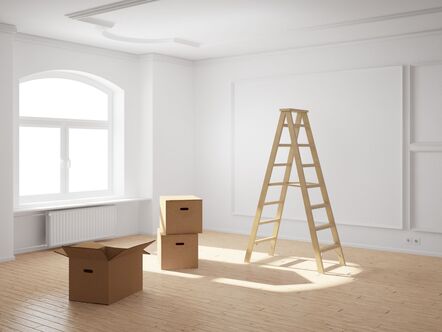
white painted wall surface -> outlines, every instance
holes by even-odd
[[[13,259],[13,163],[13,130],[13,87],[12,83],[13,77],[13,32],[3,32],[0,26],[0,153],[1,157],[0,168],[0,262]]]
[[[143,68],[153,76],[143,75],[147,79],[152,79],[145,84],[152,86],[152,98],[147,107],[152,109],[152,124],[148,127],[152,132],[152,160],[153,164],[152,177],[152,196],[151,207],[152,223],[142,223],[141,230],[145,233],[154,234],[159,224],[159,195],[169,195],[192,194],[194,190],[194,116],[193,101],[194,94],[193,77],[193,67],[192,62],[164,56],[150,55],[142,58]]]
[[[442,146],[440,139],[440,129],[442,125],[440,114],[442,107],[439,72],[442,61],[442,36],[438,34],[425,35],[277,52],[273,53],[200,61],[195,64],[196,156],[196,192],[205,199],[204,229],[249,234],[253,217],[235,215],[236,203],[242,204],[250,214],[249,200],[254,200],[256,206],[262,179],[256,176],[264,172],[262,162],[257,165],[251,160],[241,159],[242,166],[233,162],[234,149],[241,136],[251,142],[250,151],[260,155],[259,159],[268,159],[272,138],[263,143],[254,127],[249,129],[244,121],[241,125],[242,134],[234,131],[235,117],[240,116],[242,111],[235,108],[236,97],[241,98],[242,107],[256,106],[255,115],[260,119],[249,125],[268,123],[263,135],[271,136],[274,132],[278,115],[277,105],[282,102],[284,107],[296,107],[297,97],[304,98],[306,93],[293,90],[291,96],[289,88],[297,86],[291,84],[282,92],[280,77],[314,73],[331,77],[334,72],[391,66],[403,66],[403,79],[389,82],[388,89],[399,95],[402,120],[390,112],[397,112],[397,107],[377,109],[373,114],[372,122],[387,121],[393,128],[374,126],[368,121],[364,135],[370,134],[370,128],[377,129],[371,134],[385,137],[387,146],[382,146],[376,137],[377,157],[385,153],[385,158],[368,159],[365,165],[357,162],[358,170],[348,170],[356,183],[364,183],[366,173],[373,182],[373,176],[379,174],[381,180],[375,193],[366,197],[365,207],[382,210],[382,200],[391,202],[391,214],[358,225],[358,220],[367,219],[366,211],[360,211],[360,218],[347,218],[344,225],[338,225],[343,244],[365,247],[442,255],[442,236],[440,232],[442,221],[442,211],[439,192],[435,188],[442,187],[442,178],[436,165],[440,165]],[[327,162],[334,152],[346,147],[320,142],[323,137],[333,140],[336,122],[329,126],[325,117],[315,116],[315,109],[311,109],[312,127],[322,130],[313,134],[319,137],[319,157],[324,160],[325,181],[332,184],[332,192],[336,190],[339,179],[331,171],[334,165]],[[352,86],[346,85],[348,99],[341,95],[335,100],[323,89],[314,90],[317,100],[326,99],[333,101],[332,109],[338,107],[339,103],[345,104],[342,121],[345,127],[345,115],[351,118],[350,125],[355,119],[353,109],[347,108],[349,100],[355,106],[355,99],[364,96],[363,86],[356,84]],[[309,240],[306,222],[284,219],[281,228],[281,238]],[[339,205],[360,206],[361,202],[353,202],[361,196],[355,194],[357,187],[331,196],[332,203],[339,200]],[[237,96],[235,86],[238,82],[250,81],[256,82],[260,79],[269,80],[265,88],[250,90]],[[410,153],[421,154],[421,150],[436,151],[429,155],[418,158],[415,172],[410,172]],[[384,168],[394,176],[401,175],[398,180],[385,182],[382,163],[388,163]],[[236,185],[241,187],[241,198],[247,202],[239,202],[232,196]],[[408,245],[405,240],[406,236],[420,239],[421,245]],[[381,87],[385,82],[380,75],[371,79]],[[419,143],[414,143],[410,137],[410,132],[417,131]],[[392,159],[390,147],[403,147]],[[410,96],[419,101],[414,109],[410,109]],[[403,195],[398,199],[391,199],[390,190]],[[414,114],[411,118],[423,117],[418,123],[410,122],[410,112]],[[429,64],[428,69],[415,72],[416,68],[422,68],[421,63]],[[413,221],[409,214],[415,207],[417,220]],[[410,70],[415,73],[416,79],[410,83]],[[239,179],[233,176],[236,167],[236,172],[246,179]],[[292,199],[288,204],[303,204],[298,200]],[[409,191],[412,183],[418,184],[415,191]],[[345,177],[345,170],[340,170],[338,177]],[[342,137],[338,132],[335,139],[341,143]],[[347,158],[352,159],[352,152],[348,151]],[[273,121],[267,112],[274,112]],[[237,153],[246,153],[244,146]],[[256,180],[259,185],[251,184],[252,179]],[[379,95],[381,101],[388,96]],[[417,195],[419,200],[409,198]],[[363,143],[358,136],[356,142]]]

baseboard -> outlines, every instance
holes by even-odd
[[[392,252],[425,256],[442,257],[442,252],[438,252],[423,250],[418,250],[410,248],[388,247],[380,245],[364,244],[349,242],[342,241],[343,246],[380,251],[387,252]],[[204,229],[210,231],[215,231],[234,234],[249,235],[249,233],[244,231],[240,231],[228,229],[221,227],[211,228]],[[299,238],[295,237],[279,236],[280,239],[289,240],[299,241],[304,242],[310,242],[310,238]]]
[[[12,257],[8,257],[0,258],[0,263],[8,262],[9,261],[13,261],[15,260],[15,256],[10,256]]]
[[[19,254],[32,252],[36,251],[40,251],[50,249],[45,243],[44,245],[40,245],[28,247],[16,249],[14,250],[14,254]]]

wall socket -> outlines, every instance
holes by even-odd
[[[421,238],[419,237],[407,237],[406,239],[405,237],[405,242],[407,245],[420,246],[421,244]]]

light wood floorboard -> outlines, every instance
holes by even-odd
[[[224,233],[206,232],[200,236],[200,268],[176,271],[161,271],[158,267],[155,246],[148,247],[154,254],[144,256],[144,290],[110,306],[68,302],[68,259],[50,251],[44,251],[18,255],[15,261],[0,264],[0,331],[233,331],[442,331],[442,258],[437,258],[350,248],[344,248],[348,264],[347,268],[338,266],[336,257],[331,252],[325,255],[326,276],[317,273],[310,243],[279,240],[276,256],[270,257],[265,254],[266,244],[260,245],[253,255],[251,264],[242,263],[248,237]],[[133,236],[112,241],[127,243],[153,237]]]

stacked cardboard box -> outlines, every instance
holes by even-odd
[[[158,240],[157,238],[158,253],[161,269],[169,270],[173,269],[198,268],[198,233],[202,233],[202,199],[195,196],[160,196],[160,227],[158,230]]]

